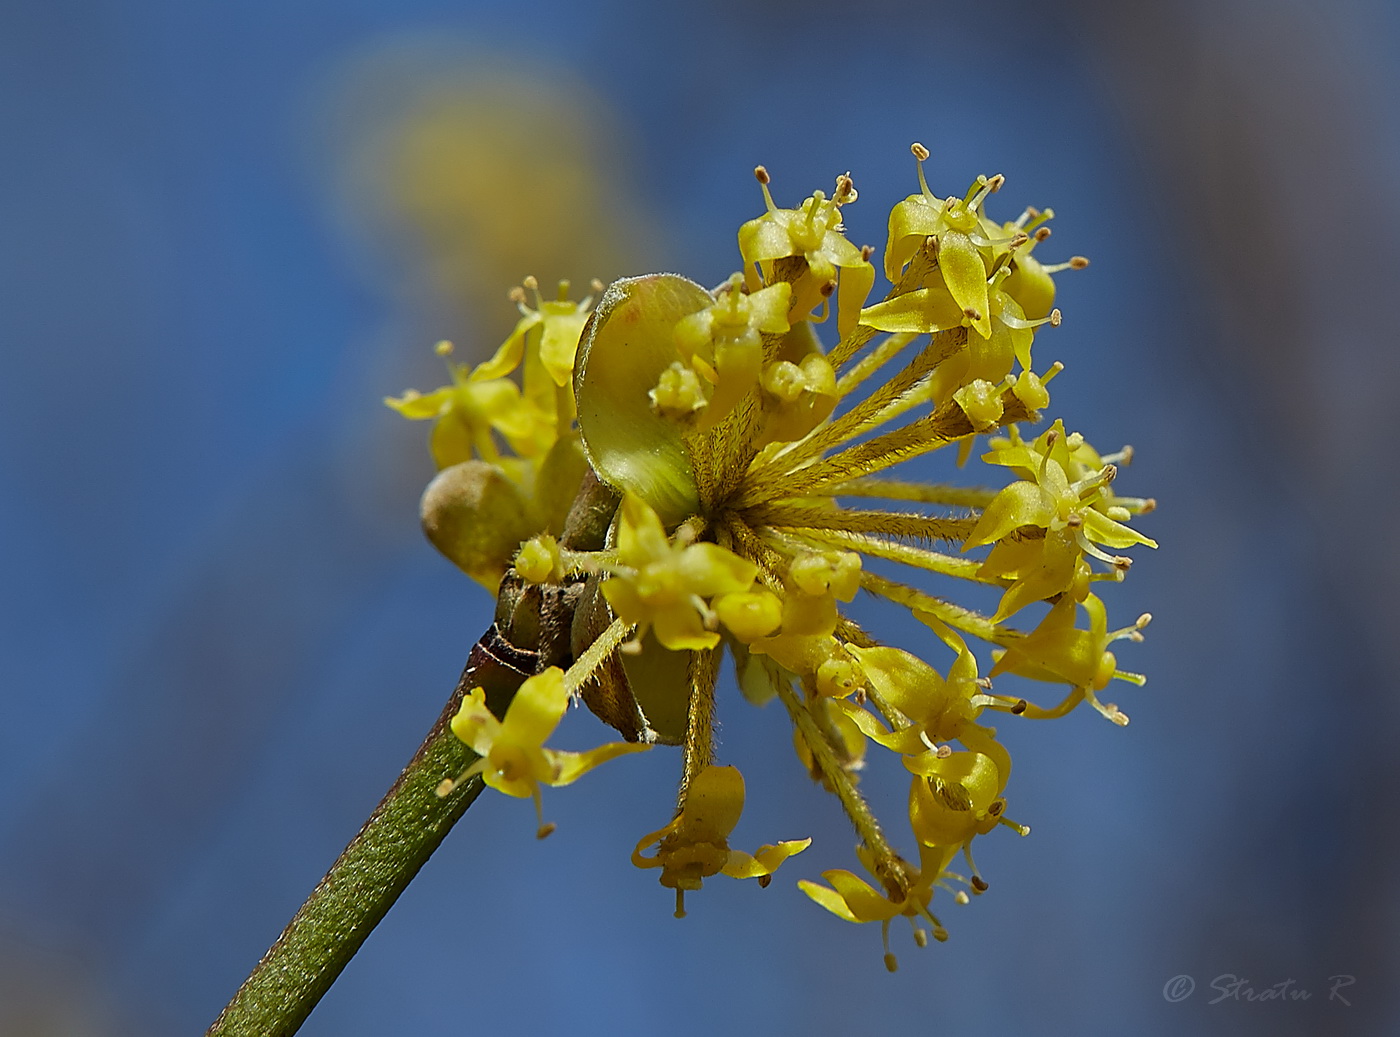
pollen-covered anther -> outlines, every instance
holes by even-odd
[[[995,174],[986,182],[986,189],[987,193],[997,193],[1005,183],[1005,176],[1002,174]]]
[[[922,162],[927,160],[931,154],[925,146],[918,142],[913,142],[910,147],[911,152],[918,162]]]
[[[769,173],[763,165],[759,165],[754,168],[753,174],[760,184],[767,185],[772,181]]]
[[[451,355],[454,349],[453,343],[448,340],[442,340],[435,344],[434,351],[436,355],[444,357]]]
[[[1033,237],[1037,243],[1042,242],[1051,236],[1052,232],[1051,228],[1047,226],[1041,226],[1034,231]]]
[[[849,172],[836,178],[836,184],[832,199],[833,203],[838,206],[855,202],[858,198],[858,193],[854,186],[854,182]]]
[[[1051,327],[1059,327],[1062,322],[1062,311],[1058,308],[1054,308],[1049,316],[1048,321]]]
[[[819,292],[823,298],[830,298],[836,291],[838,283],[834,280],[828,280],[821,285]]]
[[[1079,270],[1086,268],[1091,264],[1087,257],[1079,256],[1075,256],[1070,259],[1069,264],[1070,269]]]

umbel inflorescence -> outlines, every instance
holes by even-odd
[[[859,834],[858,857],[870,880],[840,869],[799,885],[814,901],[848,921],[882,923],[887,946],[890,920],[908,916],[918,943],[947,937],[930,904],[938,888],[960,901],[987,888],[969,849],[974,839],[999,827],[1028,832],[1005,814],[1011,758],[986,721],[989,711],[1031,720],[1064,716],[1083,701],[1118,725],[1128,718],[1098,695],[1112,679],[1144,681],[1118,668],[1112,642],[1139,639],[1149,616],[1113,630],[1097,588],[1122,579],[1130,562],[1114,552],[1151,541],[1126,523],[1154,502],[1113,492],[1130,450],[1104,456],[1062,420],[1044,421],[1058,364],[1033,364],[1037,331],[1060,324],[1053,276],[1086,260],[1044,266],[1035,255],[1053,212],[1031,209],[1003,224],[983,212],[1003,178],[978,177],[963,197],[937,198],[923,179],[924,148],[915,144],[920,190],[892,208],[882,263],[891,290],[874,303],[872,251],[846,239],[842,210],[857,199],[849,174],[790,210],[774,204],[765,169],[756,169],[767,211],[738,230],[743,269],[712,291],[672,273],[625,279],[608,286],[598,301],[542,300],[532,279],[514,293],[523,319],[494,357],[476,368],[450,362],[450,386],[388,401],[409,418],[435,419],[430,445],[440,473],[424,496],[424,526],[437,547],[516,611],[528,611],[537,668],[505,706],[478,688],[466,697],[452,729],[481,756],[468,772],[507,794],[540,798],[540,785],[563,785],[608,758],[659,743],[684,746],[677,814],[639,842],[631,859],[676,891],[676,913],[710,875],[768,878],[809,839],[764,845],[751,855],[728,847],[745,799],[739,770],[716,761],[714,689],[726,651],[744,696],[756,705],[777,699],[791,717],[799,760],[840,802]],[[856,780],[868,754],[891,755],[909,771],[908,833],[892,839],[864,801]],[[846,608],[861,591],[908,609],[930,632],[920,654],[879,643]],[[580,699],[625,739],[577,754],[543,747],[571,701]],[[946,447],[981,467],[965,486],[892,478],[894,466]],[[1065,687],[1044,706],[998,689],[1002,674]],[[1001,596],[989,615],[953,601],[959,582],[991,585]],[[582,549],[567,528],[581,513],[605,533]],[[871,558],[903,566],[899,581],[869,570]],[[835,344],[824,346],[817,327],[835,325]],[[968,640],[991,647],[980,660]]]

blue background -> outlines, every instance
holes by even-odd
[[[1002,725],[1016,761],[1008,812],[1035,829],[1026,841],[1001,831],[977,844],[991,893],[944,915],[952,941],[917,952],[897,929],[898,975],[883,973],[876,930],[848,926],[808,903],[792,880],[851,863],[846,822],[794,763],[785,718],[723,692],[723,754],[747,774],[750,802],[735,844],[815,836],[770,887],[712,881],[676,922],[667,893],[625,859],[636,839],[668,818],[679,759],[665,750],[622,760],[545,799],[559,832],[538,844],[528,806],[486,795],[444,845],[307,1023],[305,1034],[510,1032],[1109,1033],[1374,1033],[1395,1027],[1396,795],[1396,472],[1397,92],[1395,7],[1380,2],[920,3],[503,4],[482,2],[9,3],[0,9],[0,1033],[163,1034],[204,1028],[398,772],[450,690],[491,602],[420,539],[415,498],[430,474],[422,433],[381,406],[383,393],[437,385],[436,338],[484,355],[512,323],[503,291],[525,274],[604,278],[661,267],[716,284],[738,264],[733,230],[761,206],[750,169],[765,162],[784,205],[851,169],[863,196],[846,217],[853,238],[881,245],[886,208],[914,188],[910,140],[930,146],[933,189],[952,194],[979,172],[1007,174],[994,215],[1050,203],[1060,215],[1042,256],[1091,255],[1090,270],[1061,278],[1065,326],[1039,338],[1037,358],[1066,361],[1052,406],[1104,450],[1132,441],[1139,455],[1121,485],[1162,502],[1140,525],[1161,542],[1107,598],[1119,623],[1151,609],[1149,639],[1118,654],[1152,683],[1114,688],[1133,725],[1118,730],[1087,710],[1055,723]],[[1207,1003],[1221,974],[1313,991],[1306,1003]],[[568,719],[560,744],[582,747],[602,737],[591,716]],[[1179,973],[1195,977],[1195,995],[1169,1004],[1162,986]],[[873,794],[897,814],[900,782],[870,775]],[[1326,997],[1335,974],[1354,975],[1349,1007]]]

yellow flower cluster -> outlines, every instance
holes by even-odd
[[[842,211],[858,197],[849,173],[790,210],[774,204],[766,171],[756,170],[767,211],[739,228],[740,271],[713,291],[673,274],[616,281],[587,317],[587,303],[540,303],[487,365],[453,368],[453,386],[390,402],[410,417],[436,417],[432,447],[445,477],[466,465],[488,470],[491,492],[425,496],[425,526],[479,532],[433,540],[477,578],[577,587],[566,671],[549,671],[551,711],[575,694],[630,741],[684,745],[681,793],[673,821],[640,841],[633,863],[659,869],[678,901],[712,875],[767,878],[807,840],[777,842],[747,856],[727,847],[745,801],[743,778],[714,758],[715,689],[722,651],[732,655],[740,690],[754,704],[778,699],[791,718],[799,760],[842,804],[859,835],[858,857],[875,884],[840,869],[799,885],[814,900],[848,922],[880,922],[886,935],[894,917],[910,918],[918,944],[947,934],[929,907],[939,888],[960,902],[988,888],[972,860],[971,842],[1001,826],[1028,833],[1004,814],[1012,760],[984,715],[1055,718],[1084,700],[1118,725],[1128,718],[1097,696],[1114,677],[1141,685],[1143,677],[1120,670],[1111,643],[1139,639],[1149,616],[1114,631],[1094,584],[1122,580],[1130,562],[1112,551],[1156,543],[1126,524],[1154,502],[1114,494],[1114,483],[1131,450],[1103,456],[1058,418],[1031,440],[1022,430],[1041,421],[1058,363],[1033,370],[1032,348],[1039,329],[1060,324],[1053,276],[1086,260],[1043,266],[1031,253],[1049,234],[1047,209],[997,224],[983,210],[1003,178],[979,177],[962,197],[936,198],[923,177],[924,148],[914,145],[920,190],[892,208],[882,265],[891,290],[872,303],[873,251],[846,239]],[[481,695],[464,704],[458,733],[483,756],[482,774],[513,795],[574,777],[617,749],[562,765],[541,746],[553,723],[489,724]],[[907,819],[917,858],[902,857],[860,793],[857,779],[870,743],[894,755],[911,775]],[[906,608],[928,628],[940,665],[879,641],[844,608],[862,591]],[[590,483],[611,493],[606,537],[597,551],[560,547],[569,502]],[[888,469],[947,447],[988,466],[967,486],[890,479]],[[1001,591],[996,611],[985,615],[917,583],[985,584]],[[993,686],[1005,674],[1066,686],[1064,699],[1045,708]],[[867,559],[902,564],[920,579],[906,583],[870,571]],[[835,303],[837,341],[827,347],[817,333]],[[526,750],[497,748],[517,728],[534,739]],[[960,853],[969,867],[966,879],[950,869]],[[981,664],[967,638],[991,647]],[[1002,490],[975,489],[1001,474]],[[523,366],[520,388],[505,376]]]

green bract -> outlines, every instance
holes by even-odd
[[[712,305],[714,300],[702,286],[678,275],[659,274],[616,281],[606,290],[583,332],[574,379],[580,429],[588,459],[600,479],[619,491],[632,491],[644,500],[671,527],[698,510],[699,502],[695,479],[679,425],[654,411],[650,395],[663,371],[676,359],[675,328],[679,321]]]

